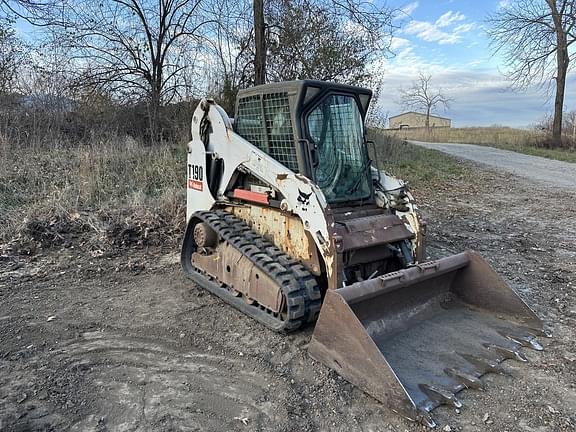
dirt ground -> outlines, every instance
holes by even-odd
[[[6,250],[0,259],[0,431],[410,431],[427,429],[404,420],[306,355],[312,328],[290,336],[275,335],[182,277],[176,250],[132,249],[113,256],[86,253],[72,243],[63,249],[43,252],[30,257],[9,255]],[[429,224],[429,251],[432,259],[467,249],[478,249],[550,326],[554,337],[544,340],[544,353],[524,349],[530,363],[504,362],[508,375],[485,375],[486,391],[467,390],[459,394],[464,406],[459,412],[443,406],[433,412],[441,431],[574,431],[576,423],[576,193],[545,187],[501,173],[478,170],[475,184],[461,182],[442,190],[415,191]]]

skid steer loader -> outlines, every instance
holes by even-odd
[[[188,145],[187,186],[187,226],[180,260],[187,277],[272,330],[285,333],[316,322],[308,353],[405,417],[434,426],[430,411],[442,404],[462,406],[456,395],[461,389],[482,387],[481,375],[498,371],[504,359],[526,360],[520,348],[524,346],[542,350],[536,337],[544,334],[543,323],[479,255],[471,251],[424,263],[426,229],[405,183],[372,166],[365,137],[364,122],[372,94],[368,89],[317,81],[299,81],[268,84],[240,91],[237,99],[234,123],[214,101],[203,98],[192,117],[192,140]]]

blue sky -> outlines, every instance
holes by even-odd
[[[439,110],[437,114],[453,118],[453,126],[489,126],[495,124],[518,127],[529,127],[552,111],[553,97],[535,86],[521,91],[513,89],[503,74],[504,63],[499,55],[492,56],[484,22],[488,14],[497,10],[504,0],[467,1],[463,0],[433,0],[407,1],[389,0],[388,5],[403,9],[405,18],[396,20],[402,26],[396,32],[392,42],[394,57],[378,62],[378,69],[382,72],[383,86],[379,103],[383,111],[392,116],[404,111],[399,102],[399,88],[408,87],[418,76],[419,72],[431,75],[433,85],[455,100],[448,110]],[[569,75],[565,104],[566,110],[576,110],[576,76]]]
[[[436,114],[451,118],[456,127],[501,125],[517,127],[530,127],[552,112],[553,95],[535,86],[525,90],[514,90],[503,74],[504,63],[499,55],[493,56],[489,47],[489,40],[485,30],[485,19],[488,14],[495,11],[508,0],[373,0],[386,2],[389,6],[403,10],[394,22],[398,27],[392,40],[391,49],[396,55],[376,62],[374,69],[383,80],[379,105],[382,111],[391,117],[405,110],[399,103],[401,88],[409,87],[421,72],[432,76],[432,84],[454,100],[448,110],[439,109]],[[565,111],[576,110],[576,74],[569,74],[565,99]],[[28,38],[32,37],[31,27],[19,19],[16,29],[21,37]]]

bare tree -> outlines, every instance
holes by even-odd
[[[426,115],[425,126],[428,130],[430,126],[430,116],[433,111],[440,107],[447,109],[452,101],[452,99],[448,97],[440,90],[431,86],[432,75],[420,73],[418,80],[414,82],[409,88],[400,90],[401,94],[401,103],[404,107],[418,111],[423,111]]]
[[[189,71],[195,57],[204,25],[212,21],[204,16],[200,6],[203,0],[103,0],[97,1],[82,0],[68,3],[64,9],[55,8],[51,13],[43,15],[42,19],[57,36],[57,44],[67,48],[79,72],[76,84],[110,92],[118,97],[131,99],[144,97],[149,105],[150,137],[155,141],[159,135],[159,109],[162,104],[168,103],[182,94],[184,85],[181,76]]]
[[[41,0],[37,1],[33,0],[0,0],[0,9],[6,13],[9,13],[21,17],[25,16],[26,13],[30,11],[36,10],[43,7],[47,4],[49,0],[45,1]]]
[[[233,113],[237,93],[239,89],[250,85],[254,80],[253,63],[254,59],[253,48],[254,40],[252,14],[252,3],[247,1],[212,0],[207,6],[215,22],[207,29],[210,36],[205,39],[207,52],[203,57],[207,80],[208,95],[214,98],[229,114]]]
[[[289,41],[280,48],[292,48],[294,52],[300,48],[299,57],[308,56],[311,50],[318,52],[320,45],[325,51],[330,44],[325,42],[322,31],[305,21],[297,21],[301,29],[297,29],[291,19],[295,18],[299,9],[304,13],[312,11],[319,13],[332,24],[332,34],[326,37],[334,37],[333,31],[335,22],[340,35],[351,38],[355,36],[360,49],[371,55],[385,52],[389,49],[393,28],[392,22],[394,11],[384,3],[361,0],[299,0],[295,2],[288,0],[253,0],[253,15],[256,44],[256,48],[254,52],[254,61],[255,83],[259,84],[270,78],[266,72],[270,50],[270,41],[262,40],[263,35],[269,37],[280,30],[296,38],[300,38],[299,44],[307,38],[312,41],[305,46],[295,47],[289,45],[295,41]],[[316,26],[321,25],[326,30],[326,24],[319,21],[318,17],[308,14],[307,19],[315,18]],[[294,58],[285,61],[295,61]],[[301,65],[306,62],[299,61]],[[288,17],[287,13],[293,14]],[[313,36],[308,34],[314,32]],[[345,57],[341,55],[340,60]]]
[[[376,52],[380,53],[380,46],[375,46],[371,35],[335,16],[327,6],[313,4],[307,0],[275,0],[270,3],[268,10],[268,77],[274,81],[301,79],[317,79],[329,81],[337,81],[355,84],[365,81],[368,75],[367,66]]]
[[[14,92],[14,87],[18,73],[20,67],[24,61],[25,53],[24,45],[17,37],[12,29],[0,25],[0,94]]]
[[[47,15],[52,13],[55,7],[62,7],[66,2],[59,0],[0,0],[0,11],[4,12],[5,16],[3,18],[0,14],[0,19],[5,18],[12,18],[16,17],[24,19],[34,25],[41,26],[46,24],[45,20],[42,19]]]
[[[554,142],[560,145],[562,132],[562,116],[567,73],[570,62],[569,48],[576,39],[576,33],[574,27],[576,23],[576,12],[574,0],[513,0],[495,13],[489,16],[487,20],[491,27],[489,31],[494,52],[503,52],[507,70],[507,74],[518,87],[524,87],[535,82],[542,84],[551,79],[555,80],[555,100],[552,133]]]
[[[368,127],[384,129],[388,123],[390,115],[389,111],[384,111],[379,104],[379,101],[381,96],[384,83],[384,77],[380,74],[372,72],[367,80],[361,84],[373,90],[373,95],[366,117],[366,123]]]

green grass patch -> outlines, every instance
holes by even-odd
[[[381,131],[371,130],[368,135],[369,140],[374,141],[377,154],[371,156],[381,168],[393,175],[406,181],[415,188],[424,188],[444,186],[459,180],[467,180],[470,176],[470,171],[460,162],[441,152],[424,148],[407,143],[395,137],[389,135]]]
[[[497,144],[491,146],[502,149],[513,151],[524,154],[542,157],[550,159],[574,163],[576,163],[576,151],[572,150],[552,149],[530,146],[532,145],[517,145]]]

